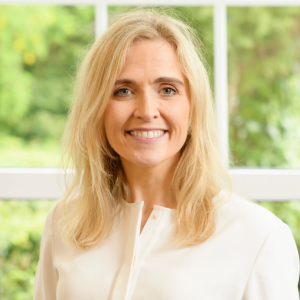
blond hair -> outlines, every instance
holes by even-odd
[[[216,205],[214,198],[224,187],[231,192],[231,184],[229,176],[219,157],[218,144],[211,91],[207,73],[200,50],[201,45],[194,30],[185,22],[171,16],[158,8],[140,8],[118,15],[105,33],[96,40],[85,57],[78,72],[76,88],[76,100],[70,113],[63,140],[65,147],[65,169],[71,164],[76,169],[61,201],[63,216],[63,233],[67,241],[74,242],[80,248],[90,248],[109,235],[115,219],[124,206],[124,201],[130,197],[130,192],[119,156],[108,143],[103,124],[103,115],[114,86],[116,78],[123,68],[127,51],[132,44],[144,40],[165,39],[173,46],[178,56],[184,74],[188,81],[191,101],[190,120],[190,130],[185,143],[181,150],[181,155],[170,185],[170,192],[175,202],[177,223],[177,229],[173,241],[189,245],[196,244],[206,239],[214,233],[216,226],[215,217]]]

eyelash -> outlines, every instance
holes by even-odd
[[[118,96],[118,93],[121,90],[129,90],[130,92],[130,89],[126,87],[122,87],[124,88],[117,89],[114,93],[114,95]],[[164,89],[171,89],[176,95],[177,91],[174,87],[168,86],[166,87],[161,88]],[[163,95],[166,97],[171,97],[175,94],[169,94],[171,95],[165,94]],[[126,97],[130,95],[122,95],[124,96],[119,95],[121,97]]]
[[[124,90],[129,90],[129,89],[125,87],[123,88],[118,89],[114,92],[114,96],[115,94],[117,96],[119,91]],[[125,97],[129,95],[127,95],[123,96],[125,95],[121,96],[121,97]]]
[[[170,95],[165,94],[164,96],[169,96],[170,97],[174,95],[175,94],[177,94],[177,90],[173,87],[169,86],[161,88],[164,89],[171,89],[174,93]]]

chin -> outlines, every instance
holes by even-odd
[[[163,160],[151,159],[153,158],[146,159],[148,158],[145,158],[141,159],[132,161],[132,163],[141,167],[153,167],[161,163],[162,161]]]
[[[129,158],[126,159],[126,160],[135,165],[142,167],[153,167],[159,164],[165,160],[160,157],[159,157],[151,155],[137,155],[137,156]]]

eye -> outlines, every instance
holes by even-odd
[[[130,94],[132,92],[128,89],[126,88],[122,88],[117,90],[114,92],[114,95],[126,96]]]
[[[162,89],[164,95],[169,96],[170,96],[177,93],[177,92],[174,88],[168,87],[166,87]]]

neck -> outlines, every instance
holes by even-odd
[[[170,208],[175,208],[172,199],[170,199],[170,184],[176,167],[180,156],[177,156],[164,161],[157,165],[153,166],[146,166],[146,167],[137,165],[125,159],[121,158],[122,163],[129,186],[131,195],[131,199],[127,199],[128,202],[137,202],[144,201],[144,205],[146,210],[152,210],[154,205],[164,206]]]

